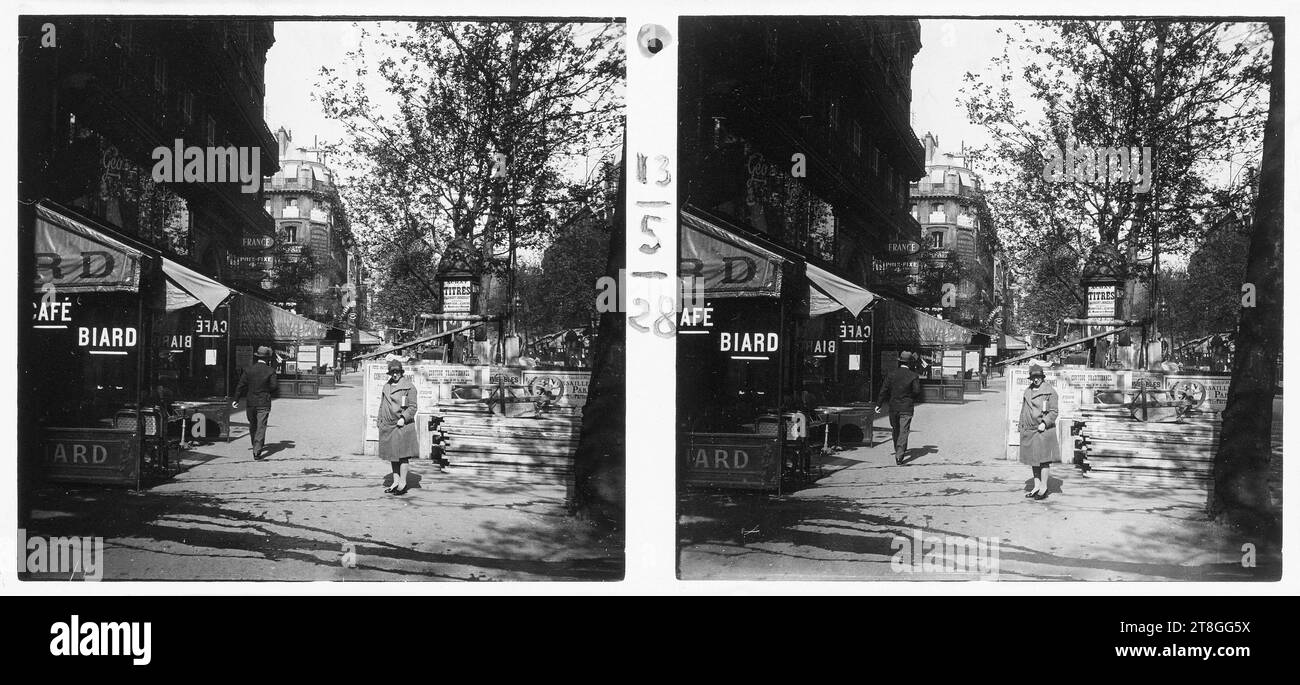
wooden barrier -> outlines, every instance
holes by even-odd
[[[739,433],[689,433],[683,463],[683,480],[687,485],[744,489],[779,492],[781,484],[780,441],[778,437]]]
[[[1082,409],[1078,419],[1087,422],[1081,434],[1088,438],[1091,448],[1088,454],[1089,476],[1120,482],[1146,483],[1163,486],[1205,488],[1212,476],[1214,454],[1217,449],[1221,424],[1220,413],[1210,412],[1185,416],[1179,422],[1144,422],[1136,420],[1122,407]]]
[[[417,390],[421,457],[428,457],[432,446],[431,432],[424,429],[431,414],[441,416],[448,441],[445,457],[450,463],[451,472],[520,481],[566,484],[571,478],[590,372],[455,364],[421,360],[404,365]],[[378,433],[376,423],[381,388],[387,379],[386,362],[378,360],[364,364],[365,406],[363,433],[366,454],[376,454]]]
[[[438,409],[443,419],[442,428],[448,442],[445,456],[455,474],[468,473],[520,481],[565,484],[571,476],[581,427],[581,417],[571,415],[540,417],[507,416],[487,413],[481,405],[474,403],[460,406],[442,405]]]
[[[41,449],[43,472],[46,479],[58,482],[136,486],[140,473],[139,445],[136,433],[131,430],[51,427],[42,430]]]
[[[950,403],[959,404],[964,402],[965,387],[963,382],[959,380],[927,381],[922,379],[922,401],[932,403]]]

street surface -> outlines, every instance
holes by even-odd
[[[362,454],[363,401],[360,374],[352,373],[336,388],[322,388],[320,399],[279,399],[273,404],[266,441],[270,455],[262,461],[253,461],[242,407],[233,413],[234,439],[184,452],[182,473],[139,493],[109,487],[48,487],[33,494],[33,520],[27,535],[105,537],[105,580],[316,580],[349,581],[410,580],[530,581],[535,580],[616,580],[622,577],[622,541],[564,513],[565,486],[461,472],[438,473],[427,459],[413,460],[410,491],[402,497],[382,493],[390,474],[389,463]]]
[[[907,464],[894,465],[887,415],[877,416],[874,446],[831,453],[826,463],[827,475],[809,487],[779,496],[738,491],[690,490],[679,498],[679,572],[681,579],[862,580],[969,580],[983,577],[980,573],[899,572],[892,563],[896,553],[913,552],[913,537],[998,538],[998,578],[1002,580],[1270,580],[1280,576],[1280,550],[1204,520],[1204,491],[1118,483],[1087,476],[1067,464],[1053,465],[1049,499],[1040,502],[1023,498],[1033,482],[1030,467],[1003,460],[1005,379],[995,377],[982,393],[967,396],[966,404],[919,404],[916,409]],[[1275,401],[1275,471],[1280,481],[1281,397]],[[1242,568],[1243,544],[1255,544],[1255,568]]]

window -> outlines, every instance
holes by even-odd
[[[941,213],[945,213],[945,208],[943,203],[939,202],[934,202],[936,203],[932,203],[931,214]]]
[[[290,198],[289,202],[289,206],[295,208],[299,207],[299,202],[298,198]]]
[[[286,224],[284,227],[285,242],[290,243],[298,243],[298,224]]]
[[[930,234],[930,244],[932,249],[942,249],[944,246],[944,231],[935,231]]]
[[[264,209],[266,213],[270,214],[272,210],[271,199],[265,199]]]

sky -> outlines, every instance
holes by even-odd
[[[265,119],[273,132],[282,126],[292,132],[294,146],[309,146],[316,135],[323,140],[342,139],[344,131],[342,125],[325,117],[318,103],[312,99],[321,65],[339,66],[344,63],[346,53],[357,47],[360,33],[349,21],[290,22],[276,21],[274,26],[275,42],[267,53]]]
[[[1011,22],[988,20],[920,20],[922,48],[914,60],[912,76],[913,99],[912,104],[912,127],[917,136],[922,139],[927,131],[933,133],[939,140],[941,151],[958,153],[963,140],[967,147],[977,147],[992,141],[982,128],[969,123],[963,108],[957,104],[958,93],[964,83],[963,77],[966,72],[985,73],[991,59],[1002,53],[1004,41],[994,30],[999,26],[1009,26]]]

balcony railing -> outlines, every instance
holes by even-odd
[[[332,193],[336,191],[335,186],[331,183],[314,179],[307,181],[294,177],[289,178],[277,177],[271,177],[268,182],[264,183],[264,188],[268,188],[272,190],[303,190],[322,193]]]
[[[913,185],[916,193],[937,195],[939,194],[952,195],[960,197],[982,198],[984,196],[983,191],[968,185],[959,185],[956,183],[933,183],[926,180],[922,180]]]

